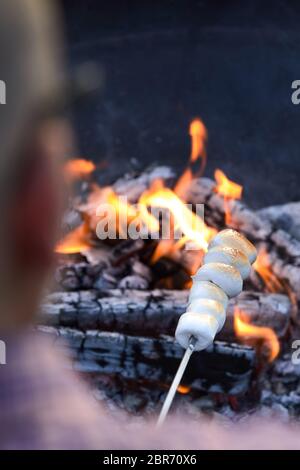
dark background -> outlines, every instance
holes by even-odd
[[[106,76],[106,87],[93,100],[82,104],[74,113],[74,121],[78,136],[80,156],[109,163],[107,169],[103,171],[102,177],[108,182],[133,167],[138,168],[154,163],[171,165],[178,173],[185,165],[190,151],[188,129],[190,120],[199,115],[207,126],[209,137],[207,175],[212,176],[214,168],[221,167],[229,177],[245,186],[244,198],[253,208],[300,199],[300,107],[291,103],[291,82],[300,78],[300,1],[267,1],[123,0],[100,1],[92,0],[62,0],[66,25],[67,51],[71,69],[83,61],[92,60],[102,65]]]

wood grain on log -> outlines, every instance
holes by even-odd
[[[136,337],[117,333],[93,331],[84,332],[69,328],[54,328],[40,327],[40,331],[47,335],[54,334],[54,344],[65,352],[65,340],[71,349],[66,353],[72,358],[74,368],[78,371],[91,374],[100,374],[119,375],[126,379],[159,383],[169,385],[172,380],[183,354],[183,350],[174,339],[166,336],[158,338]],[[206,350],[198,353],[194,353],[183,379],[182,384],[195,389],[231,395],[243,394],[248,390],[255,363],[255,353],[251,348],[234,344],[228,344],[218,341]]]
[[[39,322],[47,325],[73,327],[83,330],[96,329],[148,336],[163,334],[168,334],[173,336],[179,317],[186,310],[188,291],[180,290],[159,290],[145,291],[112,289],[105,292],[93,291],[65,292],[58,292],[50,294],[46,299],[42,307]],[[269,294],[245,291],[236,298],[230,300],[227,315],[227,320],[225,326],[218,336],[223,340],[233,340],[233,330],[232,326],[234,311],[236,306],[248,314],[251,323],[272,327],[279,337],[284,336],[289,323],[291,308],[290,300],[285,296],[278,294]]]

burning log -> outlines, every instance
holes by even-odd
[[[119,375],[124,378],[139,381],[162,383],[166,385],[171,382],[182,356],[182,349],[174,339],[169,337],[164,337],[157,339],[145,337],[135,337],[117,333],[93,331],[84,332],[68,328],[51,328],[43,327],[39,329],[44,333],[54,335],[54,344],[64,348],[65,340],[69,343],[74,368],[78,371],[90,374],[98,374]],[[217,340],[211,347],[194,355],[184,377],[183,385],[193,389],[230,395],[244,394],[249,388],[251,377],[255,363],[255,354],[252,348],[235,344],[227,344]]]
[[[280,278],[287,280],[299,301],[300,297],[300,289],[298,284],[300,257],[300,241],[287,231],[282,230],[281,226],[278,222],[281,216],[273,214],[279,212],[287,213],[287,209],[268,209],[256,212],[247,207],[247,205],[236,199],[225,198],[225,186],[218,194],[216,182],[206,178],[196,178],[186,185],[185,190],[184,200],[193,204],[205,203],[205,221],[212,227],[219,228],[223,226],[226,218],[229,225],[245,233],[257,246],[261,243],[265,244],[275,273]],[[165,169],[158,168],[156,172],[146,172],[139,177],[142,182],[140,186],[134,184],[135,179],[119,180],[114,187],[116,194],[124,195],[127,191],[128,200],[136,202],[145,191],[145,185],[158,178],[164,179]],[[189,273],[195,270],[193,264],[197,264],[196,269],[201,263],[201,249],[199,255],[194,250],[191,257],[189,250],[174,250],[174,244],[169,244],[166,248],[161,242],[154,254],[155,259],[164,254],[164,250],[167,249],[167,256]],[[156,199],[161,203],[162,196],[168,198],[172,196],[173,203],[180,204],[176,194],[166,188],[156,192],[157,196],[145,196],[146,203],[156,204]],[[209,227],[206,226],[205,238],[209,237],[214,234]],[[227,185],[234,185],[230,180],[226,180]],[[296,209],[289,209],[288,213],[294,213]],[[264,216],[266,212],[273,215]],[[282,216],[286,219],[290,215]],[[92,225],[94,228],[95,220]]]
[[[230,226],[239,230],[249,236],[251,240],[257,243],[264,242],[268,244],[269,251],[274,252],[274,256],[280,260],[288,261],[289,266],[298,266],[300,254],[300,239],[299,203],[293,203],[267,208],[257,211],[253,211],[244,203],[237,199],[228,199],[225,205],[223,192],[218,193],[216,189],[217,185],[215,181],[205,177],[193,179],[185,188],[185,193],[184,197],[185,201],[194,204],[205,204],[205,219],[207,223],[213,227],[219,228],[224,226],[226,210],[230,211]],[[131,197],[129,193],[129,198],[137,201],[142,193],[144,188],[140,187],[139,191],[136,187],[135,198]],[[122,179],[115,185],[118,194],[118,187],[122,188]],[[157,172],[161,174],[161,169]],[[124,194],[121,190],[120,194]]]
[[[273,271],[278,277],[280,279],[287,281],[298,302],[300,301],[300,287],[299,283],[300,273],[300,242],[294,238],[288,233],[282,230],[278,230],[272,234],[271,239],[273,246],[271,245],[268,251],[270,263],[272,264]]]
[[[40,323],[52,326],[60,326],[78,328],[83,331],[93,329],[148,336],[155,336],[159,333],[173,336],[179,317],[186,310],[188,292],[184,290],[161,290],[157,289],[150,291],[112,289],[101,292],[97,291],[59,292],[50,294],[45,300],[39,319]],[[279,294],[270,294],[245,291],[235,299],[230,300],[228,310],[226,323],[218,338],[227,341],[234,340],[233,323],[235,306],[247,313],[252,324],[272,327],[278,337],[283,337],[286,332],[290,320],[291,304],[287,296]]]
[[[149,189],[152,183],[157,180],[160,179],[166,182],[174,180],[175,175],[173,171],[169,167],[165,166],[158,166],[158,167],[146,169],[144,172],[138,175],[134,176],[132,174],[128,174],[121,178],[116,181],[113,186],[113,190],[120,196],[126,196],[130,203],[136,203],[139,199],[143,192]]]
[[[225,212],[224,197],[216,192],[216,182],[206,177],[193,179],[187,191],[186,198],[190,203],[196,204],[205,203],[205,219],[209,225],[216,227],[224,226],[225,218]],[[262,219],[256,212],[247,207],[247,205],[240,201],[235,199],[227,200],[227,207],[230,212],[230,226],[243,232],[254,241],[265,241],[270,235],[272,231],[272,227],[267,221]]]

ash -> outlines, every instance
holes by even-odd
[[[260,376],[258,382],[249,393],[243,396],[229,396],[218,394],[208,394],[193,390],[184,394],[177,392],[172,408],[172,414],[185,415],[190,419],[197,421],[202,419],[204,413],[209,419],[216,420],[225,425],[234,422],[241,422],[252,416],[274,418],[285,423],[300,418],[300,365],[293,365],[289,354],[283,354],[276,363]],[[113,415],[118,419],[124,419],[125,423],[131,418],[145,420],[156,417],[161,408],[168,389],[166,386],[126,381],[120,377],[115,378],[104,376],[89,378],[92,389],[93,396]]]

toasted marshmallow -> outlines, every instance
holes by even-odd
[[[243,285],[243,281],[239,271],[234,267],[230,265],[222,263],[210,263],[202,266],[193,277],[193,281],[211,281],[222,289],[226,293],[228,297],[233,297],[238,295],[242,290]]]
[[[187,308],[187,312],[202,314],[208,314],[212,316],[217,320],[218,324],[218,333],[224,325],[226,318],[226,311],[223,304],[215,300],[207,299],[199,299],[191,302]]]
[[[251,265],[246,254],[238,249],[227,246],[216,246],[210,249],[209,249],[204,258],[204,264],[208,264],[214,262],[222,263],[230,265],[236,267],[239,271],[241,275],[242,279],[246,279],[250,275]]]
[[[257,251],[254,245],[246,238],[238,232],[232,229],[225,229],[218,233],[211,241],[209,245],[209,250],[217,246],[225,246],[229,247],[234,248],[245,253],[249,260],[251,264],[256,260],[257,255]]]
[[[214,300],[220,302],[223,306],[226,311],[228,303],[228,298],[224,291],[221,288],[209,281],[203,281],[199,282],[195,280],[192,285],[190,291],[188,300],[189,304],[195,300],[204,299],[209,299]]]
[[[180,317],[175,334],[175,336],[178,342],[183,348],[187,348],[189,345],[191,337],[194,337],[196,339],[195,350],[198,351],[202,350],[209,346],[213,341],[218,330],[218,323],[214,316],[207,314],[201,314],[190,312],[186,312]]]

